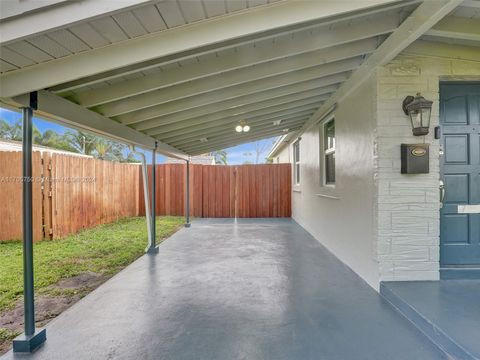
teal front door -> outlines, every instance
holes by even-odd
[[[442,139],[441,144],[443,152],[441,159],[441,176],[445,186],[445,195],[441,211],[440,230],[440,262],[443,267],[453,266],[479,268],[480,264],[480,83],[460,84],[453,84],[443,83],[440,88],[440,119]]]

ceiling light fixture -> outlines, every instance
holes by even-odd
[[[238,123],[240,124],[235,127],[235,131],[239,133],[243,132],[247,132],[250,131],[250,127],[245,120],[238,121],[240,122]]]

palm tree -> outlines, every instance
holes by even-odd
[[[12,124],[10,124],[1,118],[0,123],[0,138],[10,140],[21,141],[23,137],[22,128],[22,124],[20,120],[19,120]],[[39,145],[42,134],[35,125],[33,126],[32,134],[33,142],[34,143]]]
[[[22,139],[22,128],[21,123],[20,121],[14,122],[16,123],[11,124],[6,121],[2,119],[1,121],[0,119],[0,137],[4,139],[11,140],[21,141]]]
[[[96,144],[99,140],[99,138],[92,134],[80,131],[75,130],[73,131],[66,131],[65,135],[72,147],[76,149],[77,152],[87,155],[92,155],[96,148]]]
[[[64,150],[72,152],[78,152],[78,149],[72,146],[67,136],[59,134],[53,130],[46,130],[37,140],[37,144],[57,149]]]
[[[105,160],[107,159],[107,155],[109,151],[111,148],[111,144],[106,141],[100,140],[95,143],[96,158],[97,157],[100,159]]]
[[[215,160],[215,164],[220,165],[227,165],[228,163],[228,154],[226,150],[220,150],[212,152],[212,156],[213,155]]]

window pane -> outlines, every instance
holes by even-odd
[[[331,154],[325,155],[325,182],[328,184],[335,183],[335,152]]]
[[[295,167],[296,165],[296,183],[299,184],[300,182],[300,164],[296,164]]]
[[[296,162],[300,161],[300,155],[299,142],[298,142],[296,143],[295,144],[294,149],[295,155],[294,153],[295,161]]]
[[[335,147],[335,122],[336,121],[332,120],[325,124],[324,129],[324,146],[325,150],[330,149],[334,149]]]

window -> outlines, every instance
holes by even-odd
[[[299,186],[300,182],[300,140],[298,140],[293,144],[293,148],[294,168],[294,184]]]
[[[331,185],[335,184],[335,119],[331,119],[323,124],[323,163],[324,185]]]

